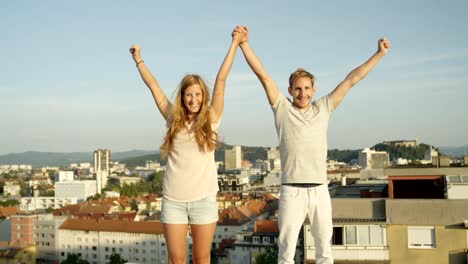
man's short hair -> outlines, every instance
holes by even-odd
[[[290,75],[289,80],[289,87],[292,87],[293,83],[298,79],[304,77],[310,78],[312,86],[314,86],[314,83],[315,79],[314,75],[302,68],[298,68],[297,70]]]

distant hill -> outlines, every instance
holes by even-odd
[[[93,163],[93,152],[72,152],[68,153],[54,152],[47,152],[29,151],[22,153],[15,153],[4,155],[0,155],[0,164],[30,164],[34,167],[51,166],[68,166],[72,163],[88,162]],[[111,160],[118,161],[126,164],[131,167],[138,166],[144,166],[147,160],[155,160],[165,165],[167,160],[161,160],[160,155],[158,151],[132,150],[123,152],[111,152]],[[416,158],[421,159],[429,145],[421,144],[418,149],[404,148],[393,149],[380,143],[372,147],[378,150],[384,150],[390,152],[391,158],[396,157],[414,159]],[[259,159],[263,160],[267,159],[267,147],[260,147],[242,146],[244,154],[244,159],[248,160],[252,163]],[[332,149],[328,151],[328,159],[346,162],[358,158],[358,153],[362,150],[344,150]],[[439,149],[442,154],[459,157],[468,154],[468,145],[457,147],[440,147]],[[215,161],[224,161],[224,149],[233,147],[233,145],[223,144],[215,151]]]
[[[464,155],[468,154],[468,145],[463,145],[465,146],[455,147],[446,147],[448,146],[439,147],[439,149],[443,154],[453,156],[459,157]]]
[[[34,167],[51,166],[66,166],[70,165],[70,163],[93,162],[93,152],[72,152],[68,153],[58,152],[49,152],[29,151],[22,153],[13,153],[4,155],[0,155],[0,164],[29,164]],[[156,153],[156,151],[136,150],[120,152],[111,152],[111,159],[115,161],[119,161],[124,159],[146,155]]]

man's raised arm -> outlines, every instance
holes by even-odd
[[[372,56],[364,63],[350,72],[342,82],[331,92],[331,96],[333,103],[334,109],[336,109],[340,103],[341,103],[345,96],[354,85],[360,81],[373,69],[383,56],[387,53],[389,48],[390,48],[391,44],[387,39],[383,38],[378,40],[378,49],[376,53]]]
[[[280,92],[276,84],[271,77],[266,71],[263,65],[248,43],[249,33],[247,27],[243,26],[245,27],[240,27],[239,32],[243,34],[244,37],[241,42],[240,47],[242,50],[245,58],[250,67],[256,75],[262,84],[268,98],[270,105],[273,105],[276,101],[280,93]]]

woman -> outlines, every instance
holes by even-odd
[[[237,27],[233,31],[231,45],[216,78],[213,94],[213,98],[210,104],[210,96],[207,86],[201,77],[197,75],[187,75],[181,81],[175,102],[171,104],[142,59],[139,45],[132,45],[130,51],[143,80],[150,90],[158,108],[165,120],[168,128],[161,150],[162,156],[167,156],[168,160],[163,185],[163,197],[161,217],[169,255],[169,264],[186,263],[187,235],[189,225],[193,242],[193,263],[210,263],[210,251],[218,217],[218,210],[216,201],[217,185],[217,170],[214,159],[214,150],[219,140],[217,132],[223,111],[225,86],[227,76],[231,68],[242,36],[236,31]]]

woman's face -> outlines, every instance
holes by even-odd
[[[203,93],[201,87],[197,84],[193,84],[188,87],[184,90],[183,97],[183,102],[188,112],[188,114],[196,115],[200,111],[203,101]]]

